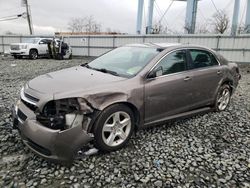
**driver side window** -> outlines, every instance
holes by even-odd
[[[186,67],[187,63],[186,52],[185,50],[180,50],[173,52],[164,57],[158,64],[155,68],[154,70],[156,70],[156,75],[157,77],[160,76],[175,73],[187,70]]]
[[[41,44],[47,44],[47,41],[44,39],[43,39],[38,43]]]

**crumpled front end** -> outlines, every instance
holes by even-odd
[[[23,141],[31,150],[43,157],[54,160],[67,161],[71,161],[79,149],[88,143],[93,139],[93,135],[87,132],[91,122],[91,118],[88,114],[92,113],[93,109],[82,99],[75,98],[56,100],[51,100],[45,104],[42,108],[38,107],[42,99],[37,98],[26,91],[22,90],[21,93],[21,98],[13,109],[13,123],[19,130]]]

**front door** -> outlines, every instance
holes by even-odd
[[[190,74],[187,70],[187,57],[186,50],[178,50],[168,54],[156,65],[152,71],[156,73],[154,78],[147,78],[145,85],[145,123],[151,123],[160,120],[162,120],[168,116],[176,114],[187,111],[192,103],[192,78]]]

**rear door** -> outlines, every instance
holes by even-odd
[[[176,50],[176,51],[169,53],[156,64],[152,71],[158,70],[155,78],[147,78],[145,85],[145,124],[150,123],[155,121],[162,120],[167,117],[171,115],[177,114],[188,110],[190,105],[192,104],[192,80],[191,75],[187,69],[187,57],[186,50]]]
[[[189,49],[188,52],[190,58],[189,59],[189,69],[191,74],[192,72],[193,96],[193,100],[192,98],[193,103],[192,108],[198,108],[202,106],[210,105],[213,102],[216,90],[221,79],[222,79],[223,73],[223,67],[219,65],[219,63],[215,57],[210,51],[201,49]]]

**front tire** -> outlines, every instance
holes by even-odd
[[[95,123],[94,129],[95,145],[99,150],[106,152],[116,151],[116,150],[120,149],[126,145],[130,138],[134,130],[135,122],[134,115],[132,111],[128,106],[121,104],[117,104],[109,107],[104,110],[100,115]]]
[[[29,54],[29,58],[34,60],[38,58],[38,54],[37,50],[33,49],[31,50],[30,50]]]
[[[228,106],[230,102],[231,94],[231,90],[229,85],[227,84],[222,85],[219,89],[216,97],[215,106],[215,111],[220,112],[220,111],[224,111]]]

